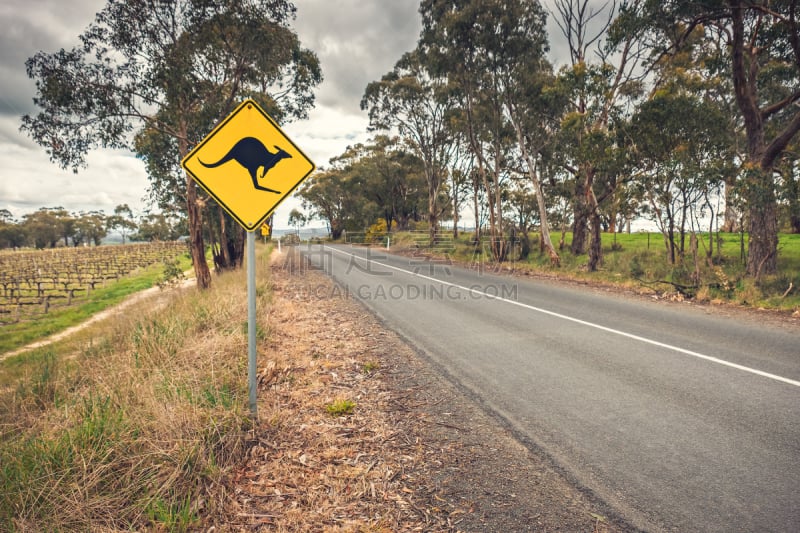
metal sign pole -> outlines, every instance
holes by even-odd
[[[247,278],[248,286],[247,290],[248,306],[248,359],[249,403],[251,416],[254,422],[257,420],[257,398],[256,389],[257,385],[256,342],[256,307],[255,266],[255,233],[252,231],[247,231]]]

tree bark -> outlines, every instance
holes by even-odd
[[[452,196],[453,212],[453,238],[454,240],[458,239],[458,232],[459,215],[458,211],[459,203],[459,199],[458,188],[454,181],[453,186]]]
[[[220,245],[222,257],[222,262],[225,268],[232,268],[234,265],[230,253],[229,240],[227,234],[226,214],[220,206],[219,210],[220,234]]]
[[[774,274],[777,270],[778,228],[777,211],[777,203],[772,180],[762,176],[769,171],[763,169],[750,169],[746,176],[749,201],[748,202],[748,224],[749,240],[746,271],[751,276],[757,279],[764,274]]]
[[[598,270],[602,263],[602,252],[601,243],[602,233],[601,218],[598,210],[594,210],[591,216],[590,221],[591,239],[590,237],[589,253],[588,268],[590,272],[594,272]]]
[[[733,81],[737,103],[743,116],[747,138],[748,156],[745,165],[745,180],[744,195],[747,201],[748,225],[750,236],[746,270],[747,274],[756,278],[763,274],[772,274],[777,272],[777,209],[772,172],[773,159],[765,157],[767,151],[764,132],[764,116],[758,106],[757,89],[758,60],[746,49],[745,40],[744,13],[746,9],[743,0],[730,0],[732,19],[732,59]]]
[[[186,172],[186,194],[189,235],[189,246],[198,289],[208,289],[211,284],[211,276],[205,256],[205,247],[202,230],[202,209],[198,201],[196,186],[193,178]],[[179,151],[182,160],[188,153],[187,128],[184,123],[181,128],[179,140]]]
[[[535,164],[528,151],[524,136],[520,125],[515,121],[514,125],[516,130],[519,145],[523,156],[528,166],[528,173],[534,188],[534,192],[536,196],[540,219],[540,223],[541,245],[548,254],[552,266],[560,267],[560,258],[552,243],[550,235],[549,226],[546,207],[540,180],[536,170]]]
[[[572,255],[581,255],[586,253],[586,239],[588,231],[588,216],[586,204],[586,191],[584,182],[582,176],[576,173],[575,180],[576,178],[575,195],[574,200],[573,233],[572,242],[570,248]]]
[[[479,191],[480,193],[480,182],[478,179],[477,174],[473,174],[473,200],[474,222],[475,231],[474,234],[474,238],[476,242],[480,242],[481,235],[480,220]]]
[[[430,246],[433,246],[436,242],[436,237],[438,222],[436,203],[436,195],[434,187],[429,181],[429,191],[428,206],[429,212],[428,217]],[[437,191],[438,187],[436,187]]]
[[[735,233],[739,231],[738,222],[740,214],[734,203],[734,184],[735,178],[725,178],[725,208],[723,225],[721,229],[723,232],[730,233]]]

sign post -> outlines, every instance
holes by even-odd
[[[247,237],[248,365],[249,406],[252,419],[257,420],[257,364],[256,333],[255,232],[282,201],[290,195],[315,169],[315,165],[285,134],[268,114],[255,101],[247,99],[243,102],[205,137],[182,161],[181,165],[203,189],[247,231]]]
[[[255,243],[254,232],[248,230],[247,235],[247,274],[248,322],[248,375],[249,405],[252,418],[257,420],[257,361],[256,338],[256,326],[255,269]]]

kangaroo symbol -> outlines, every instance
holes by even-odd
[[[235,160],[237,162],[248,171],[252,179],[254,187],[259,190],[280,194],[281,192],[259,185],[258,180],[266,176],[267,172],[271,169],[281,160],[285,158],[291,158],[292,156],[277,146],[275,146],[277,153],[270,152],[258,139],[251,137],[245,137],[237,142],[229,151],[226,155],[216,162],[208,164],[198,160],[202,165],[208,168],[214,168],[222,165],[231,160]],[[258,170],[261,166],[264,169],[262,174],[258,177]]]

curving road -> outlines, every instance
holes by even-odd
[[[711,315],[693,306],[672,306],[540,282],[494,276],[484,272],[386,254],[382,250],[329,245],[302,247],[307,258],[337,281],[340,293],[360,299],[390,327],[399,332],[453,379],[512,427],[520,438],[544,452],[578,482],[611,505],[634,526],[646,531],[779,532],[800,531],[800,332],[797,328],[772,326]]]

